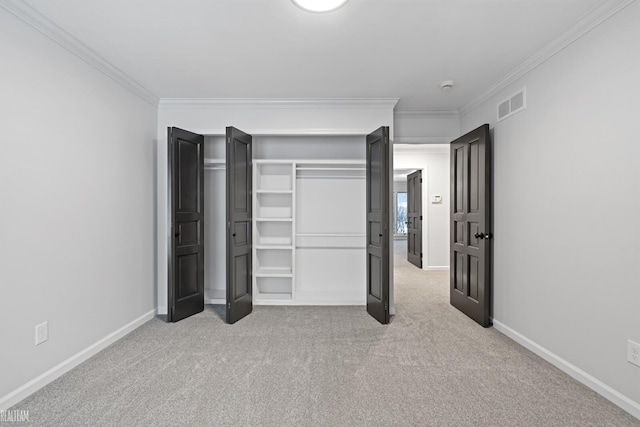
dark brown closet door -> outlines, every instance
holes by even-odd
[[[451,142],[451,269],[450,300],[451,304],[484,327],[490,326],[491,292],[491,201],[491,145],[489,125],[484,125]]]
[[[226,127],[226,158],[227,196],[226,200],[227,236],[227,322],[232,324],[249,314],[252,310],[252,136],[232,127]]]
[[[168,128],[168,158],[169,217],[169,237],[168,316],[168,321],[175,322],[202,311],[204,307],[204,220],[204,159],[203,151],[204,137],[178,128]]]
[[[407,231],[408,261],[422,269],[422,177],[422,171],[419,170],[407,176]]]
[[[366,201],[367,223],[366,237],[367,247],[367,312],[382,324],[387,324],[389,320],[389,245],[390,241],[389,208],[391,203],[389,186],[390,154],[389,127],[382,127],[366,137]]]

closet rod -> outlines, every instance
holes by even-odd
[[[297,174],[296,179],[366,179],[366,176],[346,176],[328,175],[324,176],[320,175],[306,176],[302,175],[298,175]]]
[[[367,247],[365,246],[320,246],[308,245],[305,245],[301,246],[296,246],[296,249],[364,249]]]
[[[299,233],[301,234],[296,234],[296,237],[366,237],[366,234],[343,233],[342,233]]]
[[[363,171],[367,169],[359,166],[358,168],[354,167],[350,168],[346,167],[296,167],[296,170],[322,171]]]

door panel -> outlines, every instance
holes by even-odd
[[[484,125],[451,143],[451,279],[450,300],[451,304],[486,328],[491,325],[491,245],[492,234],[491,229],[491,144],[488,124]]]
[[[227,323],[234,323],[249,314],[252,310],[252,234],[252,136],[230,126],[226,129],[227,195]]]
[[[407,176],[407,227],[408,261],[422,269],[422,171],[419,170]]]
[[[169,190],[169,238],[168,321],[175,322],[202,311],[204,307],[204,230],[203,226],[204,212],[204,158],[203,151],[204,137],[178,128],[168,128]]]
[[[367,311],[382,324],[387,324],[389,320],[389,246],[391,234],[389,216],[389,207],[391,203],[389,182],[390,172],[390,150],[389,127],[382,127],[366,137],[367,150],[366,155],[366,169],[367,193],[366,197],[367,217]]]

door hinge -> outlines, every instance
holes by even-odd
[[[423,220],[423,216],[421,214],[420,219],[421,220]]]
[[[231,227],[231,223],[229,221],[227,224],[227,228],[230,228]]]
[[[423,253],[420,253],[420,258],[423,258]]]
[[[424,182],[423,181],[422,177],[421,179],[420,177],[420,183]]]
[[[229,301],[227,304],[227,308],[230,309],[231,309],[231,304]]]
[[[388,309],[388,303],[385,302],[384,306],[384,310],[387,311]]]

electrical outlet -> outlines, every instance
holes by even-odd
[[[35,345],[39,345],[48,340],[48,322],[46,322],[36,325],[35,330],[36,334]]]
[[[628,349],[627,356],[628,362],[638,366],[640,367],[640,344],[637,343],[631,340],[628,340]]]

